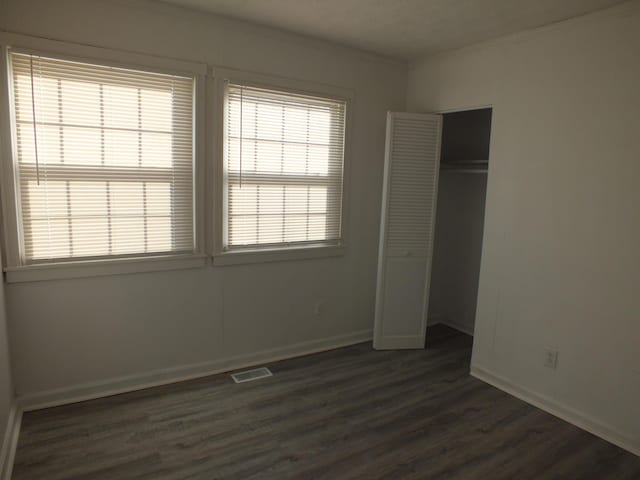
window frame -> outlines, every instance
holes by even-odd
[[[207,264],[205,221],[205,137],[206,129],[205,102],[207,66],[203,64],[56,41],[15,34],[0,33],[0,117],[2,121],[0,132],[0,163],[2,206],[4,233],[2,240],[5,269],[8,282],[18,282],[139,272],[201,267]],[[87,63],[159,73],[194,77],[193,148],[194,253],[158,254],[140,254],[58,261],[26,262],[22,259],[23,244],[21,239],[19,189],[16,183],[15,164],[17,141],[14,122],[12,117],[13,103],[10,74],[9,49],[16,52]]]
[[[211,73],[212,109],[214,133],[210,147],[214,152],[214,166],[212,174],[213,185],[212,198],[209,204],[213,205],[212,219],[213,229],[212,241],[213,265],[226,265],[295,260],[340,256],[344,255],[348,246],[348,229],[350,178],[351,128],[355,96],[352,90],[328,85],[232,69],[213,68]],[[345,123],[341,202],[340,238],[333,244],[322,242],[299,245],[271,245],[263,247],[241,247],[230,250],[224,249],[224,238],[227,225],[227,208],[225,196],[225,154],[226,120],[225,116],[227,83],[274,90],[292,94],[316,96],[345,102]]]

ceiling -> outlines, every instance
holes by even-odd
[[[389,56],[410,59],[460,47],[524,30],[556,22],[620,3],[624,0],[162,0],[170,3],[294,32]]]

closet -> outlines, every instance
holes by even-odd
[[[467,333],[473,334],[482,242],[492,110],[485,108],[442,114],[414,114],[389,112],[387,120],[386,146],[374,334],[374,349],[424,348],[427,323],[444,323]]]
[[[472,336],[474,328],[483,233],[492,109],[482,109],[443,114],[442,142],[433,259],[429,297],[428,324],[444,323]]]

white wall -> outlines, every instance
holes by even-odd
[[[430,288],[429,309],[429,322],[441,321],[466,333],[473,334],[475,321],[481,253],[483,236],[487,174],[448,172],[441,169],[439,182],[436,227]]]
[[[491,104],[494,108],[486,216],[473,365],[514,390],[535,399],[640,453],[640,247],[640,2],[636,1],[578,19],[420,61],[409,67],[408,105],[411,111],[435,111]],[[559,364],[556,372],[543,366],[544,348],[559,348]]]
[[[0,11],[0,28],[8,31],[201,62],[349,88],[355,91],[352,139],[348,229],[350,244],[344,257],[324,259],[54,281],[8,285],[7,292],[16,388],[19,396],[28,396],[169,369],[168,377],[189,371],[202,371],[224,359],[302,345],[308,347],[367,337],[372,329],[375,288],[376,260],[384,146],[385,111],[404,109],[406,81],[406,64],[286,33],[159,4],[140,2],[81,0],[7,0]],[[316,302],[322,302],[321,314],[315,315]]]
[[[3,468],[8,450],[8,443],[10,439],[5,433],[8,429],[10,418],[10,412],[13,406],[14,394],[11,376],[7,328],[4,285],[0,285],[0,479],[3,473]],[[0,259],[0,267],[3,266]]]

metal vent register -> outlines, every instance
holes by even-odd
[[[266,367],[258,368],[236,373],[231,375],[235,383],[242,383],[256,380],[272,376],[272,372]]]

